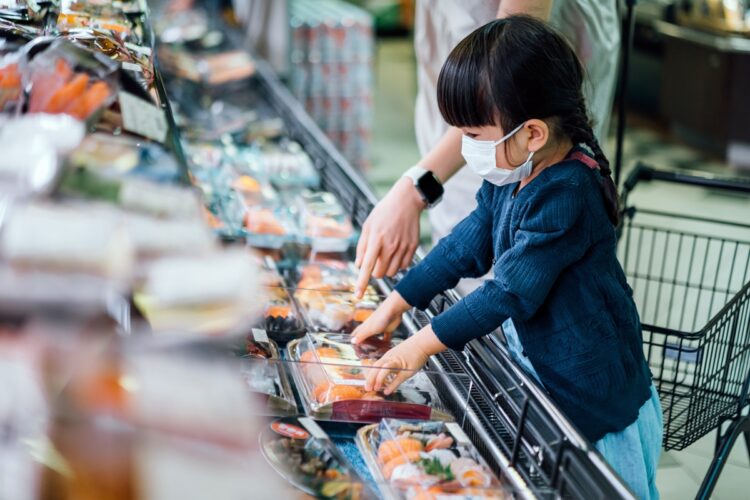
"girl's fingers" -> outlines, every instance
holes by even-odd
[[[388,376],[391,372],[391,368],[392,362],[388,360],[381,359],[382,364],[379,364],[380,369],[378,369],[374,379],[373,388],[371,389],[377,392],[381,390],[385,384]]]
[[[382,370],[377,368],[382,364],[382,357],[381,360],[376,361],[374,364],[367,368],[367,373],[365,383],[365,391],[372,391],[375,384],[378,373]]]
[[[414,373],[410,370],[398,370],[395,377],[387,387],[384,391],[384,395],[389,395],[393,393],[401,384],[410,378]]]

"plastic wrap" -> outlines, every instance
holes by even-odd
[[[260,439],[262,453],[271,466],[285,479],[307,494],[317,498],[340,499],[371,499],[378,498],[375,494],[345,459],[330,439],[313,420],[305,418],[287,418],[274,421],[262,433]]]
[[[378,424],[366,426],[360,429],[357,435],[357,444],[373,476],[381,487],[381,493],[385,498],[426,499],[450,498],[455,500],[485,498],[505,499],[513,497],[492,472],[468,438],[457,424],[441,422],[424,422],[394,419],[384,419]]]
[[[351,337],[345,334],[315,333],[289,343],[287,348],[289,360],[300,361],[291,366],[297,387],[307,414],[318,419],[351,422],[375,422],[385,417],[396,417],[433,420],[452,420],[452,416],[442,404],[429,372],[416,372],[391,395],[365,390],[364,386],[367,373],[376,368],[370,368],[373,362],[383,356],[394,344],[386,341],[371,339],[359,345],[351,345]]]
[[[284,365],[280,360],[280,354],[276,343],[269,338],[265,330],[259,329],[253,329],[251,333],[246,336],[236,352],[241,359],[241,374],[251,392],[261,396],[256,404],[266,408],[269,414],[278,416],[293,415],[297,414],[297,408]]]
[[[308,191],[301,194],[300,201],[300,224],[304,238],[303,242],[309,245],[314,252],[343,252],[356,242],[356,233],[348,216],[333,194],[325,192],[312,192]]]

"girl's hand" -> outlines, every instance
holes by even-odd
[[[411,306],[394,290],[388,297],[365,322],[355,329],[353,333],[352,343],[358,344],[370,337],[380,334],[384,334],[384,340],[390,340],[391,334],[400,324],[402,314],[410,309]]]
[[[430,356],[446,349],[445,345],[438,339],[430,324],[414,335],[390,350],[368,370],[365,386],[365,391],[379,391],[385,386],[384,392],[386,396],[392,394],[396,389],[400,385],[426,364]]]

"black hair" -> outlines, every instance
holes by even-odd
[[[616,188],[612,179],[609,162],[593,132],[583,92],[584,69],[570,44],[558,33],[542,21],[528,16],[519,15],[493,21],[477,29],[461,41],[451,52],[441,70],[437,86],[437,97],[440,111],[446,121],[455,127],[474,127],[500,125],[505,134],[527,120],[535,118],[547,121],[553,133],[568,137],[574,145],[584,144],[591,152],[599,165],[600,183],[608,216],[615,226],[619,221],[619,206]]]

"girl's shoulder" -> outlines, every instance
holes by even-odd
[[[599,173],[596,163],[591,164],[588,160],[593,160],[583,154],[581,158],[575,155],[545,169],[536,180],[541,182],[535,184],[539,193],[549,190],[568,189],[599,189],[598,182]],[[536,183],[531,182],[530,186]]]

